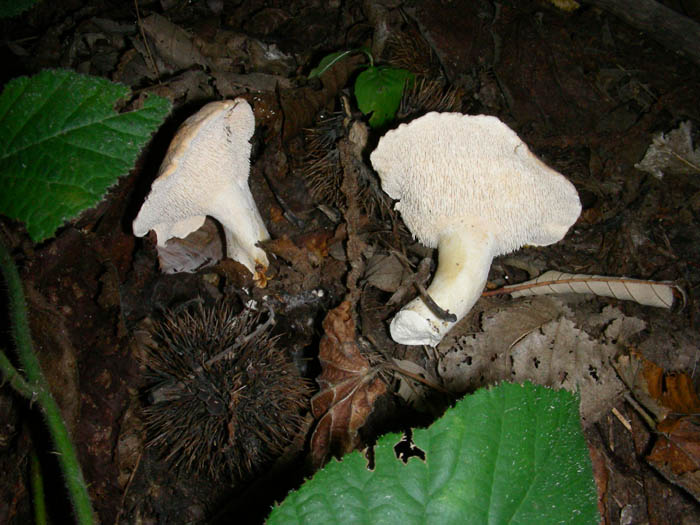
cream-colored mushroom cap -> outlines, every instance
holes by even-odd
[[[438,315],[418,297],[407,305],[393,319],[390,326],[392,338],[401,344],[436,346],[451,327],[468,313],[482,292],[493,257],[515,250],[526,244],[547,245],[559,241],[579,216],[581,207],[577,192],[571,183],[536,157],[512,130],[494,116],[469,116],[456,113],[430,113],[385,134],[369,158],[380,177],[383,190],[396,201],[396,207],[410,231],[426,246],[439,249],[438,268],[427,291],[437,305],[456,317],[457,321]]]
[[[527,244],[542,246],[560,241],[580,214],[581,207],[577,192],[568,180],[538,159],[508,126],[495,117],[482,115],[472,116],[455,113],[437,113],[433,112],[389,132],[381,138],[370,159],[382,182],[382,189],[397,202],[396,207],[410,231],[427,247],[436,247],[440,236],[465,223],[482,225],[494,235],[497,244],[496,255],[507,253]]]
[[[172,237],[182,238],[202,226],[207,215],[221,222],[225,233],[227,256],[244,264],[253,274],[268,267],[267,255],[256,244],[269,236],[248,186],[251,145],[250,140],[255,130],[255,121],[251,107],[243,98],[209,103],[183,123],[172,141],[150,193],[133,224],[134,235],[143,236],[151,229],[156,232],[158,245],[162,246]]]

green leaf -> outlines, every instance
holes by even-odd
[[[597,497],[588,450],[580,428],[577,397],[563,390],[557,391],[527,383],[523,385],[505,383],[489,390],[481,390],[461,401],[428,429],[415,430],[413,441],[426,455],[425,461],[413,456],[406,464],[395,457],[394,446],[402,437],[397,433],[382,437],[375,447],[375,468],[368,471],[366,459],[358,451],[345,456],[341,462],[334,460],[272,511],[268,524],[340,523],[367,524],[476,524],[497,523],[542,524],[547,523],[598,524]]]
[[[378,67],[370,67],[358,75],[355,84],[354,90],[358,105],[363,114],[372,114],[369,121],[370,126],[374,128],[380,127],[394,118],[399,106],[406,82],[415,76],[407,70],[384,66]]]
[[[16,16],[34,6],[40,0],[0,0],[0,18],[8,18]]]
[[[325,56],[319,63],[319,65],[311,70],[308,76],[309,79],[320,76],[333,66],[336,63],[341,60],[345,57],[357,51],[358,50],[353,49],[351,50],[347,50],[335,52]]]
[[[141,149],[169,112],[171,104],[165,99],[154,96],[148,97],[140,110],[118,114],[113,110],[114,104],[129,93],[128,88],[101,78],[84,76],[65,70],[43,71],[32,77],[15,78],[6,85],[0,98],[0,213],[24,221],[33,240],[39,242],[52,236],[61,224],[98,203],[113,184],[131,169]]]

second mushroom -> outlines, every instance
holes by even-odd
[[[158,245],[162,246],[172,237],[182,238],[201,227],[207,215],[219,221],[225,233],[227,255],[247,267],[254,274],[256,283],[265,283],[264,272],[268,265],[267,255],[256,244],[270,237],[248,186],[251,146],[250,140],[255,130],[255,121],[252,109],[244,98],[209,103],[183,123],[172,141],[150,193],[133,223],[134,235],[143,236],[151,229],[156,232]]]
[[[390,332],[395,342],[408,345],[437,345],[448,331],[468,313],[480,296],[487,279],[492,259],[526,245],[545,246],[561,240],[580,214],[581,206],[576,189],[566,178],[540,161],[508,126],[495,117],[482,115],[471,116],[454,113],[430,113],[383,135],[369,159],[381,179],[383,190],[392,198],[397,200],[396,207],[410,231],[425,246],[439,249],[438,268],[427,291],[438,306],[457,317],[456,323],[436,315],[419,296],[404,307],[391,321]]]

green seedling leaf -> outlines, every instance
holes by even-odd
[[[0,0],[0,18],[8,18],[16,16],[34,6],[40,0]]]
[[[599,520],[596,491],[588,450],[581,430],[577,397],[564,390],[557,391],[528,383],[522,385],[506,383],[491,389],[478,391],[462,400],[429,428],[414,431],[413,441],[425,454],[425,460],[413,456],[405,463],[395,457],[394,446],[402,439],[399,434],[385,435],[375,446],[375,465],[373,470],[367,469],[367,461],[361,453],[353,452],[339,461],[334,460],[272,511],[268,524],[348,523],[359,524],[485,524],[489,523],[540,524],[546,523],[597,524]]]
[[[366,115],[371,114],[369,125],[374,128],[380,127],[394,118],[399,106],[406,82],[414,78],[413,74],[407,70],[384,66],[370,67],[358,75],[355,84],[354,90],[359,109]]]
[[[345,57],[357,51],[355,50],[346,50],[332,53],[326,56],[320,61],[318,66],[312,69],[309,73],[308,77],[309,79],[320,76],[329,69],[336,63],[341,60]]]
[[[20,77],[8,82],[0,97],[0,213],[25,222],[32,240],[39,242],[53,236],[57,228],[83,211],[97,204],[117,179],[131,169],[141,149],[169,112],[171,104],[165,99],[154,96],[147,98],[141,109],[124,113],[115,113],[114,104],[129,94],[128,88],[101,78],[84,76],[65,70],[43,71],[32,77]]]

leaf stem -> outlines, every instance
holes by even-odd
[[[11,255],[2,242],[0,242],[0,269],[6,282],[8,293],[10,318],[19,362],[26,376],[26,380],[22,379],[3,353],[0,359],[0,366],[13,387],[21,394],[37,402],[44,415],[57,452],[57,458],[60,465],[74,510],[77,522],[81,525],[93,525],[95,519],[86,484],[84,480],[73,444],[57,403],[51,393],[33,348],[24,294],[20,277]]]

